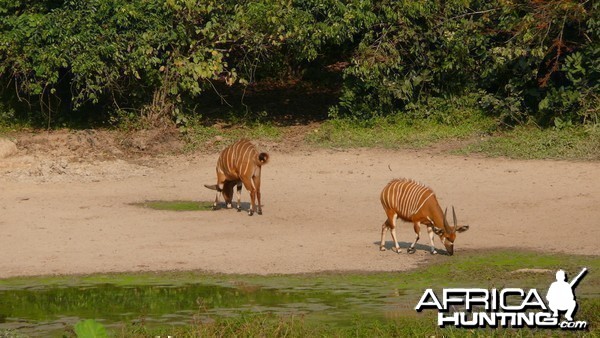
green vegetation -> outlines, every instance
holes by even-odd
[[[105,327],[99,323],[93,320],[89,319],[77,323],[74,327],[74,331],[79,338],[102,338],[107,337],[107,333]]]
[[[210,148],[216,139],[227,142],[242,137],[279,141],[286,136],[285,126],[316,122],[323,123],[306,137],[311,143],[331,147],[353,147],[420,148],[442,143],[461,146],[458,152],[475,152],[520,158],[598,159],[600,108],[600,2],[583,0],[521,1],[434,1],[338,0],[257,1],[169,0],[16,1],[0,0],[0,134],[26,127],[43,128],[114,127],[127,131],[132,129],[178,127],[189,149]]]
[[[443,141],[454,140],[467,140],[495,129],[495,123],[493,119],[480,116],[469,116],[459,122],[448,124],[428,119],[412,119],[402,115],[394,115],[383,117],[376,117],[366,121],[361,121],[345,118],[331,120],[326,122],[307,136],[307,141],[321,146],[334,147],[379,147],[396,149],[397,148],[420,148],[434,145]]]
[[[556,332],[552,335],[548,330],[538,329],[523,330],[517,329],[486,329],[472,330],[452,328],[441,329],[430,323],[435,323],[437,317],[432,314],[417,317],[409,316],[385,320],[357,318],[342,327],[335,327],[323,324],[309,324],[301,317],[291,317],[283,318],[267,314],[244,314],[238,317],[220,319],[207,323],[197,323],[189,326],[152,329],[143,326],[131,325],[116,333],[116,337],[147,337],[152,336],[199,337],[329,337],[525,337],[546,337],[550,336],[571,337],[580,337],[582,333],[569,331]],[[594,307],[586,305],[586,311],[594,318],[598,318],[592,311],[597,310],[600,303],[596,303]],[[590,336],[595,335],[595,330],[591,330]]]
[[[445,124],[430,120],[414,119],[395,115],[375,118],[365,121],[359,121],[345,118],[326,121],[317,129],[307,134],[306,140],[315,146],[348,148],[361,147],[377,147],[395,149],[415,149],[435,146],[452,153],[466,155],[475,153],[493,157],[502,156],[517,159],[600,160],[600,128],[596,125],[543,128],[531,124],[519,125],[509,129],[500,128],[492,118],[474,115],[456,124]]]
[[[206,149],[217,138],[223,142],[219,142],[220,151],[224,144],[232,143],[241,138],[247,138],[253,140],[262,139],[260,140],[279,141],[283,138],[283,129],[269,122],[257,122],[241,124],[236,124],[234,119],[228,121],[228,125],[223,127],[211,126],[205,126],[201,124],[194,124],[190,123],[186,128],[185,136],[187,149],[191,150],[200,149]]]
[[[213,202],[199,201],[178,201],[147,201],[139,203],[134,203],[133,205],[144,207],[156,210],[183,211],[203,211],[212,210]]]
[[[463,153],[481,153],[491,156],[502,156],[523,159],[558,159],[581,160],[600,160],[600,129],[598,125],[586,127],[568,127],[560,129],[556,128],[542,129],[535,126],[518,126],[513,131],[502,132],[475,142],[456,152]]]
[[[306,138],[313,144],[337,147],[425,147],[439,143],[471,143],[459,151],[523,158],[598,159],[598,122],[600,118],[600,47],[599,2],[567,0],[510,2],[504,1],[380,1],[376,0],[226,1],[198,0],[143,1],[105,0],[59,2],[47,0],[37,2],[0,0],[0,134],[28,126],[41,127],[115,126],[124,130],[176,126],[191,149],[204,148],[218,138],[226,142],[242,137],[280,141],[285,135],[281,127],[297,121],[326,121]]]
[[[600,47],[600,4],[596,1],[578,0],[526,1],[488,1],[466,0],[440,1],[337,0],[257,1],[173,0],[124,0],[58,1],[0,0],[0,120],[20,119],[43,127],[124,124],[145,127],[173,124],[184,128],[190,119],[210,120],[214,111],[206,102],[213,100],[237,110],[258,111],[244,99],[251,92],[272,90],[282,83],[314,84],[336,98],[326,103],[330,117],[363,120],[394,115],[405,115],[410,119],[426,118],[429,112],[445,115],[452,121],[457,103],[471,111],[481,111],[500,122],[512,125],[533,121],[543,127],[566,123],[577,125],[598,123],[600,102]],[[302,116],[311,117],[315,112],[303,111]]]
[[[194,272],[146,273],[124,275],[56,276],[0,280],[0,314],[5,318],[14,318],[48,326],[54,330],[53,321],[79,318],[94,319],[105,327],[110,336],[134,337],[168,335],[188,337],[197,336],[359,336],[485,336],[525,336],[571,335],[565,331],[534,330],[530,329],[472,330],[436,327],[436,315],[433,311],[415,312],[414,307],[426,286],[438,290],[448,287],[502,288],[506,287],[535,288],[543,292],[554,279],[554,272],[561,267],[572,276],[585,266],[591,271],[600,271],[600,260],[596,257],[511,251],[466,251],[450,258],[445,256],[432,257],[429,265],[408,272],[364,273],[326,273],[302,275],[213,275]],[[600,299],[597,291],[600,286],[600,276],[592,273],[587,275],[577,288],[579,308],[576,318],[591,323],[589,335],[598,335],[597,323],[600,319]],[[79,329],[98,330],[97,325],[88,322]]]

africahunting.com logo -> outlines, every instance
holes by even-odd
[[[569,282],[564,271],[559,269],[556,273],[556,280],[550,286],[546,294],[546,304],[536,289],[525,290],[520,288],[488,289],[474,288],[453,288],[443,289],[440,299],[432,289],[426,289],[415,309],[418,313],[425,309],[438,309],[438,327],[454,326],[460,328],[511,327],[515,328],[530,327],[572,329],[570,330],[587,329],[587,321],[574,321],[573,316],[577,308],[577,304],[574,291],[578,284],[588,271],[585,267],[581,272]],[[560,321],[562,312],[565,320]]]

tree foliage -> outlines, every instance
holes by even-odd
[[[430,1],[426,2],[392,1],[377,13],[378,22],[365,34],[352,59],[352,65],[345,73],[345,85],[338,112],[354,116],[359,116],[397,111],[423,110],[438,98],[446,99],[477,93],[481,107],[512,122],[532,118],[542,123],[548,123],[553,117],[578,122],[598,117],[598,74],[598,3],[557,0],[553,1]]]
[[[508,122],[518,122],[532,119],[542,124],[597,122],[599,114],[600,32],[599,3],[587,0],[497,0],[493,1],[459,0],[442,1],[340,0],[241,1],[189,0],[0,0],[0,81],[4,103],[27,102],[31,110],[39,112],[51,119],[51,114],[71,116],[87,111],[132,111],[169,118],[176,116],[183,101],[193,101],[202,95],[213,95],[216,83],[242,89],[250,83],[285,76],[301,77],[306,70],[324,71],[326,65],[339,64],[343,73],[339,102],[329,110],[333,116],[349,116],[361,119],[401,112],[424,115],[439,113],[448,102],[469,106],[476,105]]]

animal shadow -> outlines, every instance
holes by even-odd
[[[430,252],[431,248],[429,245],[421,244],[417,243],[414,248],[418,251],[424,251],[428,253]],[[407,253],[407,249],[409,248],[412,243],[399,241],[398,243],[401,249],[402,254],[403,253]],[[395,247],[393,241],[386,241],[384,245],[385,249],[390,251]],[[444,255],[448,255],[449,256],[447,251],[445,249],[437,248],[436,246],[436,252],[437,250],[438,254]],[[378,241],[372,243],[376,245],[379,247],[380,243],[379,241]]]
[[[229,209],[227,209],[226,204],[225,202],[221,202],[217,204],[217,209],[215,210],[222,210],[220,209],[227,210],[237,210],[237,202],[233,201],[235,202],[232,202],[232,207]],[[249,210],[251,205],[250,202],[241,202],[241,211],[247,211]]]
[[[219,210],[223,209],[228,210],[226,202],[219,202],[217,205],[217,209],[215,210]],[[241,209],[244,210],[245,210],[249,209],[250,205],[250,203],[248,202],[242,202],[241,205]],[[237,201],[236,203],[235,201],[231,203],[231,208],[228,208],[232,210],[233,210],[237,209]]]

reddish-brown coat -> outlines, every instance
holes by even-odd
[[[399,246],[395,237],[396,219],[399,218],[407,222],[413,222],[416,239],[409,250],[410,253],[419,237],[420,227],[421,223],[427,226],[428,232],[432,231],[439,236],[449,254],[453,255],[453,244],[456,238],[456,233],[466,231],[469,226],[456,226],[456,218],[453,209],[454,226],[450,226],[447,221],[445,214],[442,210],[438,202],[435,194],[430,188],[410,179],[394,179],[387,184],[382,191],[380,198],[382,205],[387,216],[387,220],[382,224],[382,234],[381,249],[384,250],[384,236],[388,229],[391,231],[394,242],[395,249],[399,251]],[[430,235],[432,247],[432,252],[435,252],[432,239],[432,235]]]
[[[221,191],[227,204],[230,207],[233,194],[233,187],[237,185],[238,191],[238,211],[240,208],[240,204],[239,195],[242,183],[249,192],[251,199],[251,206],[249,211],[249,215],[253,214],[256,209],[257,214],[262,214],[260,186],[261,182],[261,167],[268,162],[270,156],[266,153],[259,153],[256,148],[249,140],[241,139],[223,150],[218,159],[216,167],[217,180],[217,184],[212,186],[204,185],[208,188],[213,189],[218,191],[215,201],[215,208],[218,202],[218,193]]]

